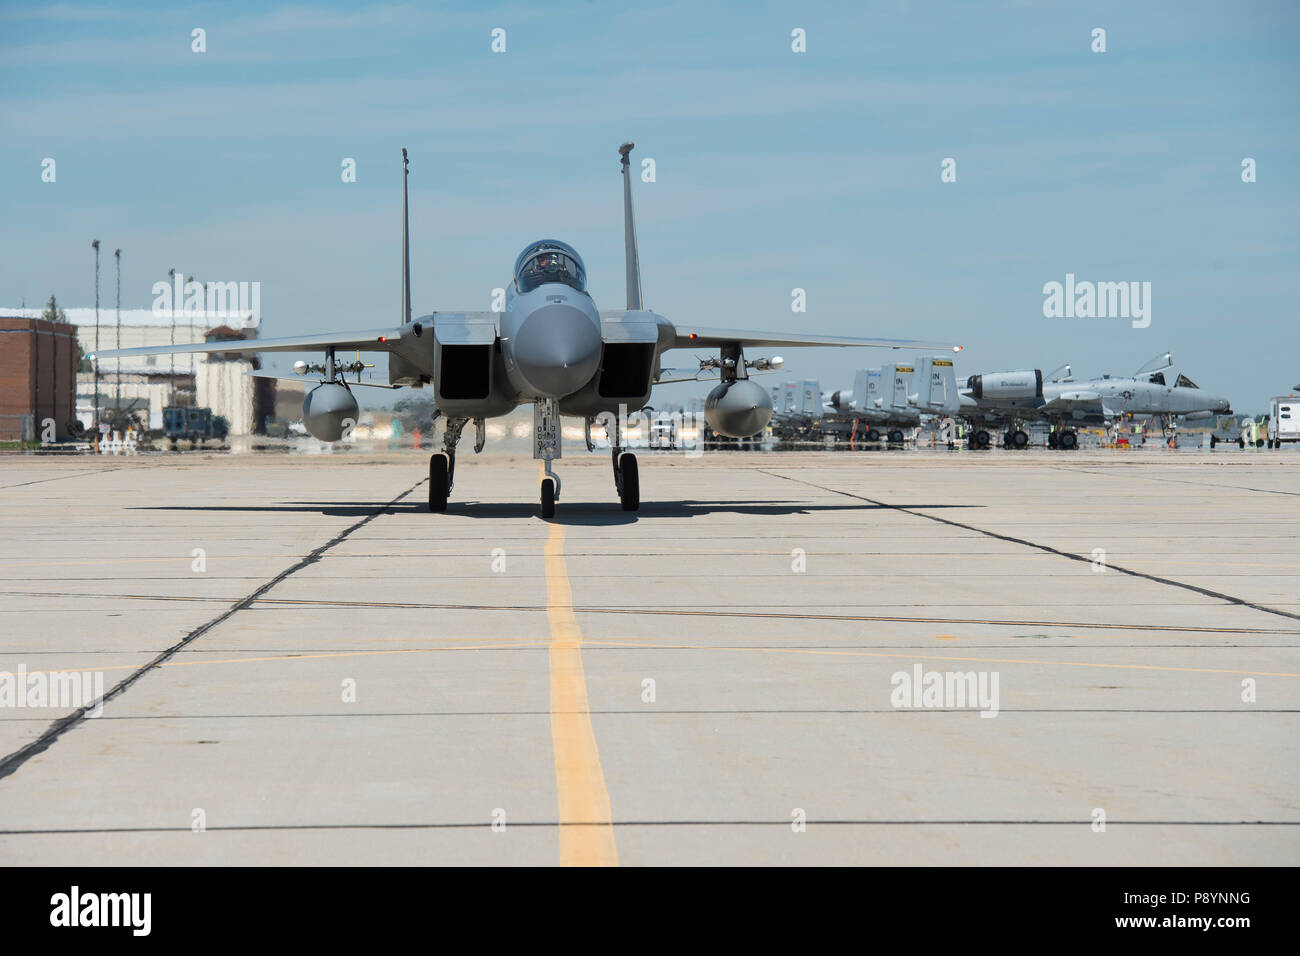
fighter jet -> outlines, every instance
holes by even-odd
[[[1022,428],[1024,422],[1043,419],[1050,423],[1049,447],[1069,450],[1078,446],[1077,431],[1072,427],[1081,424],[1109,424],[1124,414],[1157,415],[1167,435],[1177,417],[1194,418],[1231,413],[1229,400],[1207,394],[1181,372],[1175,378],[1171,353],[1166,352],[1145,364],[1132,377],[1105,376],[1075,383],[1069,366],[1063,366],[1046,376],[1038,369],[971,375],[961,394],[962,414],[977,430],[971,435],[971,447],[986,448],[990,446],[990,432],[977,426],[988,423],[1007,424],[1003,447],[1024,449],[1028,444],[1028,435]]]
[[[100,351],[97,358],[179,353],[323,352],[323,363],[296,363],[294,376],[254,373],[268,377],[316,380],[303,403],[303,423],[314,438],[338,442],[359,413],[352,389],[359,384],[363,361],[339,362],[338,353],[387,352],[390,387],[433,385],[438,412],[445,421],[443,449],[429,461],[428,506],[432,512],[445,512],[454,483],[456,452],[463,428],[472,421],[476,427],[476,453],[484,447],[486,418],[506,415],[522,403],[534,405],[533,453],[545,465],[540,494],[542,517],[552,518],[562,488],[552,463],[562,455],[561,415],[584,419],[588,450],[594,450],[590,429],[599,419],[609,436],[615,486],[623,511],[637,511],[640,500],[637,458],[624,447],[619,416],[644,407],[655,384],[684,380],[661,369],[661,358],[667,350],[717,348],[717,355],[702,360],[689,377],[715,376],[719,383],[706,398],[705,417],[715,432],[732,437],[751,436],[765,428],[774,410],[767,390],[749,379],[749,372],[770,366],[770,359],[747,357],[747,350],[794,347],[876,347],[925,349],[962,347],[926,341],[724,329],[692,324],[678,325],[644,307],[629,167],[633,142],[621,145],[627,309],[601,312],[587,289],[587,273],[582,258],[572,246],[550,238],[530,243],[516,259],[502,311],[439,311],[411,318],[408,191],[409,159],[403,148],[402,306],[399,326],[227,343],[221,342]]]

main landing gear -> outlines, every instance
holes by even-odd
[[[428,503],[430,512],[446,512],[448,499],[454,483],[455,458],[457,446],[468,418],[447,418],[443,438],[444,450],[431,456],[429,466],[429,480]],[[484,429],[482,420],[477,421],[478,433],[475,450],[477,452],[483,448]]]
[[[611,458],[616,489],[623,511],[634,512],[638,510],[640,502],[638,461],[635,454],[623,450],[621,442],[620,425],[617,417],[612,417],[612,426],[608,416],[605,421],[606,435],[611,447]]]
[[[1073,429],[1061,428],[1050,432],[1048,436],[1048,445],[1050,449],[1071,450],[1077,448],[1078,442],[1077,433]]]
[[[1004,435],[1003,447],[1008,448],[1023,449],[1027,447],[1029,442],[1029,437],[1027,433],[1021,429],[1008,430]]]

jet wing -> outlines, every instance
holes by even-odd
[[[814,335],[750,330],[735,330],[706,327],[682,326],[677,328],[674,342],[671,348],[685,348],[705,346],[720,346],[733,343],[746,347],[876,347],[902,349],[960,351],[962,347],[948,343],[921,340]]]
[[[391,351],[399,342],[402,332],[401,328],[390,328],[278,338],[219,341],[181,345],[152,346],[98,351],[88,357],[95,359],[171,354],[201,353],[214,354],[315,351],[331,347],[343,351]]]
[[[662,368],[652,384],[656,385],[683,382],[701,382],[716,381],[720,379],[720,371],[716,368],[693,369],[689,368]],[[780,370],[776,369],[760,369],[755,368],[747,370],[750,377],[757,375],[773,373]]]
[[[1080,389],[1063,392],[1044,404],[1043,408],[1052,407],[1065,407],[1077,405],[1094,405],[1098,406],[1102,403],[1100,394],[1094,391]]]
[[[323,384],[322,376],[306,376],[282,374],[267,370],[244,371],[243,376],[261,378],[274,379],[282,381],[293,381],[312,386]],[[386,388],[395,390],[403,386],[370,381],[347,380],[345,384],[349,387],[357,386]]]
[[[1077,418],[1088,416],[1097,416],[1110,417],[1115,414],[1113,410],[1107,408],[1101,395],[1095,391],[1081,389],[1062,392],[1040,407],[1038,411],[1048,414],[1067,414]]]

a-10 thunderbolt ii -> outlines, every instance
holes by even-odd
[[[541,515],[552,518],[562,485],[551,464],[561,456],[561,415],[583,418],[591,451],[590,427],[600,419],[609,434],[615,485],[623,510],[636,511],[640,500],[637,460],[623,445],[621,416],[644,407],[654,385],[674,381],[718,379],[706,400],[705,417],[716,433],[745,438],[763,430],[773,415],[768,390],[749,380],[749,371],[770,367],[770,359],[746,357],[746,350],[794,347],[882,347],[912,349],[961,348],[927,341],[736,330],[677,324],[644,307],[631,192],[630,141],[619,148],[623,186],[627,308],[600,312],[587,289],[587,273],[580,255],[568,244],[550,239],[531,242],[517,258],[502,312],[439,311],[411,319],[408,192],[409,162],[403,149],[403,275],[401,324],[395,327],[267,339],[101,351],[98,358],[177,353],[323,352],[323,363],[296,362],[294,377],[255,371],[260,376],[317,381],[303,402],[303,424],[320,441],[339,441],[359,414],[352,388],[360,383],[362,361],[339,362],[338,353],[387,352],[390,387],[433,385],[438,413],[445,419],[443,450],[430,457],[428,499],[430,511],[445,511],[454,480],[456,449],[465,424],[476,423],[476,452],[483,448],[485,419],[505,415],[524,403],[534,404],[533,455],[545,463],[541,489]],[[670,349],[716,347],[718,355],[700,361],[698,370],[661,369],[661,356]],[[356,372],[358,381],[349,383],[344,375]]]
[[[855,417],[866,427],[866,442],[879,442],[881,428],[889,429],[885,436],[890,444],[901,444],[904,439],[903,428],[916,428],[930,418],[956,415],[961,402],[952,359],[924,356],[911,364],[899,364],[858,370],[852,390],[837,390],[830,395],[829,404],[836,412]]]
[[[1229,400],[1207,394],[1181,373],[1175,374],[1171,353],[1162,353],[1129,377],[1103,376],[1079,382],[1072,380],[1070,366],[1064,366],[1046,375],[1038,369],[971,375],[961,395],[962,415],[972,424],[971,447],[988,448],[991,434],[980,425],[992,423],[1005,424],[1004,447],[1021,448],[1028,446],[1028,436],[1022,425],[1034,419],[1050,423],[1049,447],[1069,450],[1078,446],[1076,426],[1083,424],[1108,425],[1125,414],[1158,416],[1167,436],[1177,418],[1196,420],[1219,414],[1232,414]]]

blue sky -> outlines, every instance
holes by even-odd
[[[189,5],[183,4],[0,6],[0,214],[0,305],[37,304],[54,291],[67,306],[93,303],[92,237],[124,250],[123,305],[148,307],[151,287],[170,267],[207,279],[261,281],[264,336],[395,324],[400,306],[400,147],[411,150],[413,297],[416,310],[485,309],[524,244],[542,235],[565,239],[582,252],[599,306],[622,307],[621,201],[616,146],[629,137],[657,164],[657,182],[635,184],[646,305],[671,318],[711,325],[932,338],[964,343],[958,373],[1073,363],[1077,374],[1127,373],[1166,348],[1193,379],[1248,412],[1300,381],[1300,186],[1300,7],[1287,3],[819,3],[623,5],[593,2],[502,5],[457,4]],[[1084,280],[1152,282],[1152,325],[1139,330],[1120,319],[1045,319],[1042,287],[1069,272]],[[853,369],[890,360],[890,352],[787,351],[788,377],[819,377],[826,388],[851,384]],[[807,289],[808,313],[790,313],[792,288]],[[943,158],[957,159],[957,183],[940,183]],[[342,158],[356,158],[358,182],[341,183]],[[807,53],[790,52],[792,28],[807,30]],[[1257,160],[1258,182],[1241,182],[1242,157]],[[41,183],[42,158],[56,158],[57,183]],[[1090,51],[1092,28],[1107,30],[1107,53]],[[489,51],[494,27],[506,29],[507,53]],[[190,52],[193,28],[206,30],[207,53]]]

